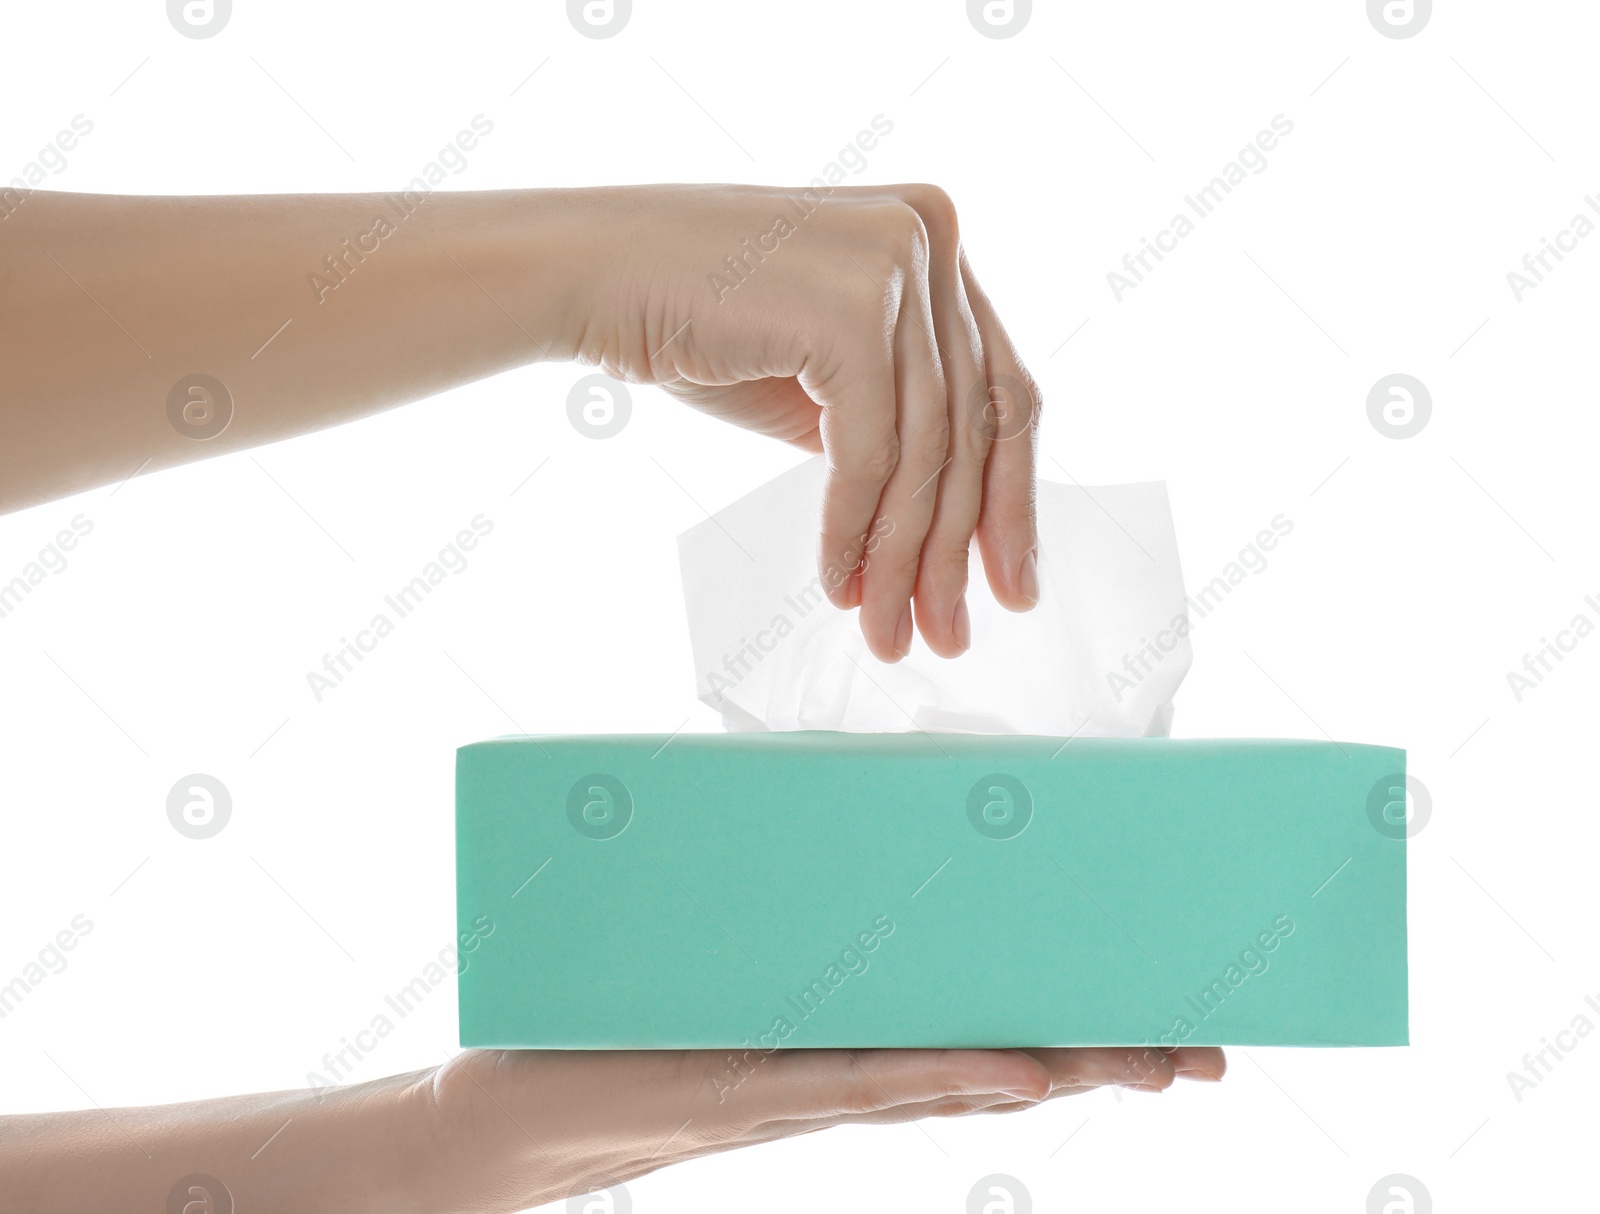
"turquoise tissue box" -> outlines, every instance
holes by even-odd
[[[1013,735],[792,733],[508,738],[468,745],[457,752],[457,875],[462,1046],[579,1049],[895,1047],[1029,1047],[1093,1045],[1398,1045],[1407,1043],[1404,751],[1349,743],[1265,740],[1073,739]]]

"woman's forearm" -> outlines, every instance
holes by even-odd
[[[886,663],[906,656],[918,629],[937,653],[953,658],[972,644],[965,592],[974,538],[998,602],[1025,611],[1039,598],[1034,472],[1041,397],[965,255],[954,202],[935,186],[833,187],[815,183],[801,190],[739,185],[659,185],[481,193],[144,198],[34,193],[0,225],[0,508],[3,512],[218,452],[235,451],[360,416],[538,359],[575,359],[666,393],[711,415],[829,457],[819,530],[818,579],[835,607],[856,609],[871,652]]]
[[[130,1210],[294,1211],[298,1214],[402,1214],[460,1208],[438,1189],[450,1172],[450,1145],[440,1137],[432,1111],[431,1070],[318,1093],[299,1091],[247,1095],[166,1106],[0,1117],[0,1206],[28,1214]],[[187,1192],[175,1206],[168,1199],[189,1180],[202,1192]],[[225,1185],[231,1204],[216,1189]]]
[[[581,333],[586,275],[617,227],[593,222],[598,190],[466,193],[200,197],[128,197],[37,193],[0,230],[0,513],[211,454],[245,448],[348,420],[535,360],[574,357]]]

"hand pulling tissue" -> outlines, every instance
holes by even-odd
[[[457,911],[462,938],[481,941],[458,977],[462,1046],[579,1049],[708,1048],[764,1055],[780,1048],[1403,1044],[1407,1039],[1404,751],[1330,741],[1172,740],[1172,697],[1190,662],[1186,604],[1164,486],[1038,486],[1041,601],[1019,615],[996,604],[975,561],[969,584],[972,650],[950,661],[919,648],[892,667],[870,656],[855,617],[827,601],[814,561],[824,469],[820,458],[798,466],[679,537],[698,695],[721,713],[727,733],[503,738],[462,747],[457,754]]]
[[[974,551],[968,591],[973,641],[970,651],[950,661],[919,645],[895,666],[881,665],[867,649],[854,614],[836,609],[826,598],[815,558],[826,463],[819,455],[755,490],[679,537],[680,556],[699,698],[720,712],[728,731],[827,729],[854,732],[940,731],[1058,736],[1158,736],[1170,732],[1173,696],[1190,664],[1187,611],[1170,509],[1164,483],[1086,487],[1041,481],[1038,486],[1040,602],[1028,613],[1009,613],[994,600]]]

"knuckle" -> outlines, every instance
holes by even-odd
[[[849,1057],[850,1077],[838,1096],[836,1107],[840,1113],[852,1116],[864,1115],[879,1110],[882,1106],[883,1087],[866,1069],[859,1058],[852,1053]]]
[[[863,449],[848,453],[840,459],[840,472],[847,477],[872,483],[881,486],[889,480],[899,463],[900,457],[900,443],[897,435],[892,432],[866,445]]]
[[[1016,377],[1026,398],[1025,403],[1032,421],[1036,424],[1042,410],[1043,398],[1039,385],[1029,370],[1018,362],[1016,370]]]
[[[999,412],[994,406],[988,394],[987,384],[980,378],[972,391],[967,394],[963,424],[956,427],[951,434],[950,455],[958,462],[984,462],[999,430]]]
[[[952,198],[942,187],[929,183],[918,183],[907,188],[907,200],[919,214],[926,230],[941,247],[947,247],[953,250],[959,243],[959,222],[957,208]]]
[[[918,585],[931,587],[938,584],[946,584],[955,588],[956,594],[965,589],[970,569],[970,542],[950,542],[926,545],[921,555],[921,562],[918,572]]]
[[[907,545],[899,545],[892,549],[872,554],[863,561],[864,565],[870,562],[876,565],[876,573],[881,576],[886,575],[891,583],[898,583],[908,586],[914,585],[919,570],[921,559],[920,549]]]
[[[877,327],[882,325],[890,292],[886,285],[893,276],[894,268],[888,257],[869,256],[859,263],[863,272],[851,272],[834,279],[831,298],[857,325]]]
[[[987,386],[988,400],[983,412],[986,416],[982,420],[993,425],[992,436],[994,441],[1012,440],[1025,435],[1036,434],[1042,408],[1042,395],[1036,382],[1023,366],[1017,364],[1014,371],[991,376]]]
[[[875,244],[891,257],[894,265],[900,266],[926,251],[929,244],[928,231],[918,210],[909,203],[898,199],[889,199],[875,209],[873,231]]]
[[[1170,1061],[1157,1050],[1147,1048],[1129,1056],[1128,1065],[1140,1082],[1154,1086],[1165,1087],[1173,1083],[1174,1073]]]
[[[867,1115],[879,1111],[880,1101],[870,1090],[863,1086],[854,1086],[842,1093],[837,1102],[839,1113],[845,1116],[855,1117]]]
[[[937,420],[931,420],[925,433],[919,434],[915,442],[915,457],[924,469],[940,469],[949,459],[951,447],[951,429],[947,415],[941,414]]]
[[[1019,367],[1022,382],[1031,404],[1031,416],[1036,426],[1043,410],[1044,401],[1042,392],[1037,382],[1025,367]]]

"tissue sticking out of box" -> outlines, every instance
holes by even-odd
[[[873,657],[861,636],[856,612],[840,611],[828,601],[817,569],[816,550],[826,463],[820,455],[768,482],[678,537],[698,697],[719,712],[729,731],[967,732],[1078,736],[1160,736],[1170,732],[1173,695],[1191,663],[1188,616],[1167,490],[1162,482],[1092,487],[1041,481],[1038,486],[1040,603],[1029,613],[1010,613],[993,600],[974,544],[968,591],[973,647],[957,659],[941,659],[919,641],[903,661],[887,666]]]

